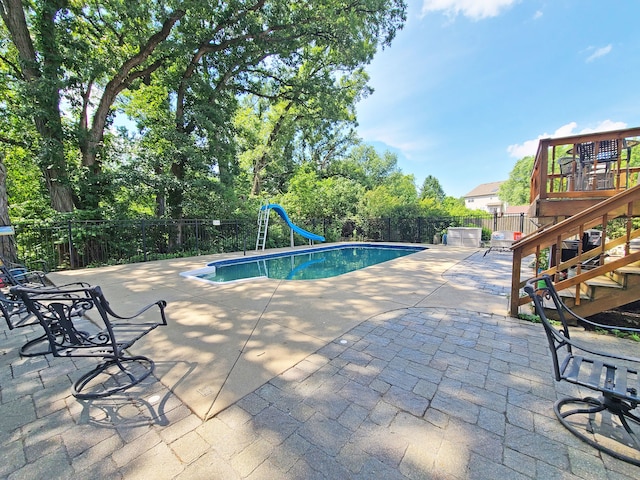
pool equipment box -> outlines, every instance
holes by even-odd
[[[447,230],[447,245],[452,246],[475,247],[480,247],[481,245],[482,228],[466,227],[449,227]]]

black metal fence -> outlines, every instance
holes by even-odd
[[[256,249],[257,220],[212,220],[200,219],[178,220],[155,220],[145,219],[121,221],[87,221],[71,220],[59,223],[23,222],[15,224],[15,239],[19,259],[27,261],[45,260],[52,270],[69,269],[116,264],[122,264],[214,253],[250,251]],[[512,230],[527,233],[536,228],[524,215],[487,216],[479,217],[389,218],[341,221],[319,220],[302,221],[298,223],[302,228],[324,235],[328,242],[351,240],[356,241],[423,243],[438,242],[441,234],[449,227],[482,227],[485,240],[494,230]],[[290,244],[290,229],[282,222],[274,219],[270,222],[267,248],[284,247]],[[305,244],[305,238],[294,235],[296,245]]]

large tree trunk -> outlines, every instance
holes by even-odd
[[[6,168],[4,162],[4,155],[0,151],[0,225],[7,226],[11,224],[8,211],[8,200],[6,184]],[[0,236],[0,255],[6,260],[15,262],[17,256],[16,251],[15,236]]]
[[[74,210],[73,197],[67,174],[63,140],[64,136],[61,122],[59,84],[60,56],[56,45],[54,20],[61,4],[55,0],[43,2],[37,22],[42,36],[49,39],[40,55],[42,63],[38,64],[38,59],[27,24],[21,0],[0,0],[0,12],[10,34],[11,38],[19,53],[21,71],[28,87],[35,112],[33,119],[41,140],[39,162],[49,193],[52,208],[63,213]]]

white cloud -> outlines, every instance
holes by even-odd
[[[415,160],[417,154],[431,147],[433,143],[430,139],[423,134],[417,134],[408,127],[399,126],[391,127],[386,124],[380,125],[359,131],[360,136],[369,142],[378,142],[387,146],[394,150],[396,150],[409,160]]]
[[[536,20],[540,19],[543,15],[543,12],[540,10],[539,10],[535,12],[533,19]]]
[[[612,45],[611,44],[607,45],[607,46],[595,49],[595,50],[586,60],[586,62],[591,62],[596,59],[604,56],[610,53],[612,49]],[[593,47],[589,49],[591,50],[595,47]]]
[[[622,129],[626,128],[627,124],[623,122],[615,122],[607,119],[601,122],[593,128],[584,128],[579,131],[575,131],[578,126],[576,122],[571,122],[560,127],[552,134],[547,133],[539,135],[536,139],[528,140],[520,144],[508,145],[507,150],[511,157],[519,159],[526,156],[535,155],[537,152],[539,140],[543,138],[549,138],[564,137],[574,135]]]
[[[528,140],[521,144],[508,145],[507,150],[510,156],[519,159],[523,158],[523,157],[536,154],[539,141],[539,138],[545,138],[542,136],[537,139],[533,140]]]
[[[628,125],[624,122],[615,122],[607,119],[603,121],[594,128],[586,128],[577,133],[591,133],[605,131],[622,129],[627,128]]]
[[[423,16],[431,12],[443,12],[449,16],[454,17],[460,14],[475,20],[498,16],[503,11],[519,0],[424,0],[421,13]]]

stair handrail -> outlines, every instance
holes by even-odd
[[[512,246],[513,255],[512,280],[510,299],[510,314],[516,317],[520,306],[530,302],[527,296],[520,296],[520,291],[527,280],[521,281],[522,258],[532,254],[536,254],[533,276],[544,273],[556,276],[558,290],[576,286],[576,301],[579,302],[579,292],[580,284],[587,280],[609,272],[640,259],[640,252],[629,253],[629,243],[632,239],[640,237],[640,229],[632,229],[631,219],[639,214],[633,210],[633,202],[640,202],[640,185],[636,185],[554,225],[542,227],[537,231],[526,236]],[[582,244],[579,245],[579,253],[576,257],[564,262],[559,261],[563,241],[576,236],[581,239],[584,231],[599,225],[603,225],[603,237],[600,246],[587,252],[582,252]],[[604,264],[583,273],[580,267],[581,263],[588,258],[605,252],[621,244],[625,245],[623,258]],[[628,219],[627,234],[606,243],[606,222],[622,216]],[[539,266],[540,251],[555,244],[557,259],[555,266],[542,272]],[[557,273],[577,265],[577,276],[563,280],[557,278]]]

